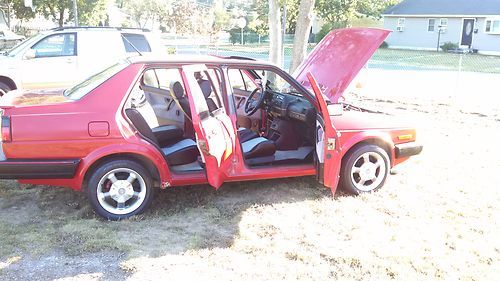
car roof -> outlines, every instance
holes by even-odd
[[[269,66],[276,67],[276,65],[266,61],[258,60],[254,60],[246,58],[240,57],[220,57],[208,55],[164,55],[160,56],[148,55],[144,55],[142,56],[133,56],[128,58],[129,62],[133,64],[160,64],[164,63],[195,64],[222,64],[257,66]]]

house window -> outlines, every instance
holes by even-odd
[[[405,25],[405,18],[398,18],[397,27],[404,27]]]
[[[486,33],[495,34],[500,34],[500,19],[487,19],[486,22],[485,27],[485,31]]]
[[[428,32],[434,32],[435,30],[435,24],[436,20],[434,19],[428,19]]]
[[[439,27],[444,28],[442,29],[446,29],[448,24],[448,19],[446,18],[441,18],[440,21]]]

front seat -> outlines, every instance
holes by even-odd
[[[185,91],[181,83],[177,81],[173,81],[175,82],[171,82],[170,86],[171,94],[175,100],[175,102],[179,105],[186,116],[190,120],[192,120],[190,108],[189,103],[189,101],[186,95],[185,96]]]
[[[243,152],[245,159],[249,159],[253,158],[271,156],[276,152],[276,146],[274,142],[263,137],[258,137],[251,139],[241,143]]]
[[[188,164],[195,162],[200,154],[195,141],[185,138],[164,147],[160,147],[160,144],[154,133],[138,110],[131,108],[127,108],[125,113],[137,130],[145,139],[160,149],[165,156],[168,164],[172,166]],[[179,137],[176,134],[175,137]]]

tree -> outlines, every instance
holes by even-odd
[[[316,0],[316,10],[321,18],[332,25],[335,28],[346,27],[349,21],[356,17],[356,12],[357,4],[358,0]]]
[[[292,73],[297,68],[307,55],[307,45],[312,24],[312,20],[315,0],[301,0],[300,5],[298,11],[298,19],[295,31],[292,60],[289,72]]]
[[[281,18],[280,6],[279,5],[278,0],[269,0],[269,11],[268,16],[269,32],[270,46],[269,57],[270,61],[278,65],[282,65],[282,58],[283,52],[282,47],[282,43]]]
[[[1,3],[5,5],[7,10],[6,12],[6,16],[8,21],[9,26],[10,24],[10,18],[13,16],[22,21],[22,20],[26,20],[31,19],[35,17],[35,12],[30,8],[24,6],[24,0],[3,0]]]
[[[74,19],[73,8],[73,4],[72,0],[38,0],[36,6],[36,10],[46,18],[56,20],[59,26],[61,27],[71,19]],[[78,16],[79,21],[81,20],[82,24],[87,25],[87,24],[95,25],[101,21],[105,20],[106,13],[105,13],[108,0],[78,0],[77,3],[79,11]]]
[[[400,2],[402,0],[316,0],[316,10],[322,19],[333,28],[339,28],[346,27],[350,21],[358,17],[363,16],[376,18],[380,18],[383,11],[389,7]]]
[[[388,7],[395,5],[401,1],[402,0],[358,0],[357,6],[356,8],[357,12],[365,16],[376,18],[381,18],[381,16],[382,12],[386,10]]]

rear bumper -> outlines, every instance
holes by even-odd
[[[73,178],[76,172],[80,159],[49,160],[31,159],[7,159],[9,160],[0,161],[0,179],[66,179]]]
[[[396,158],[403,158],[412,156],[421,153],[423,146],[415,142],[408,142],[410,143],[399,144],[395,145],[395,154]]]

